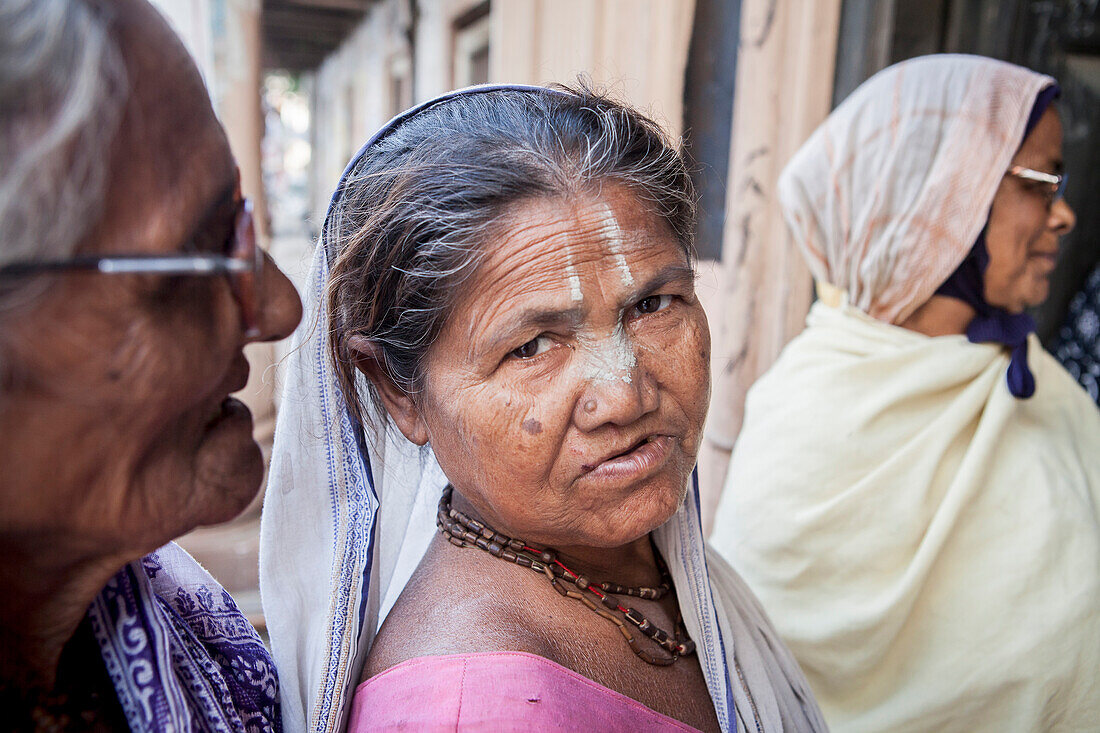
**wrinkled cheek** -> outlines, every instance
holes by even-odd
[[[989,304],[997,307],[1009,309],[1016,308],[1020,297],[1026,294],[1020,291],[1030,288],[1033,280],[1026,263],[1009,271],[1007,267],[994,270],[987,270],[984,291],[985,299]]]
[[[1000,307],[1007,305],[1008,283],[1008,279],[1005,273],[998,268],[990,266],[986,271],[984,279],[983,291],[983,295],[985,299],[989,304]]]
[[[672,391],[687,409],[705,413],[710,389],[710,335],[704,319],[688,321],[681,328],[673,329],[662,342],[648,347],[645,361],[650,371],[659,381],[663,387]]]
[[[532,445],[545,430],[543,422],[529,400],[523,400],[496,390],[485,388],[454,391],[446,406],[440,405],[433,427],[436,453],[445,472],[449,470],[456,474],[452,479],[460,482],[459,475],[481,484],[498,482],[500,475],[521,474],[526,467],[536,462]],[[525,462],[521,459],[525,455],[533,460]]]

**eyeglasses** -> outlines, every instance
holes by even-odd
[[[49,273],[83,271],[109,275],[134,274],[176,276],[226,276],[241,311],[243,331],[246,338],[257,338],[260,333],[256,295],[259,291],[264,265],[264,254],[256,241],[251,202],[241,197],[235,217],[232,239],[227,245],[225,255],[212,254],[79,256],[64,260],[16,262],[0,267],[0,280]]]
[[[1038,187],[1046,197],[1048,206],[1063,198],[1065,192],[1067,176],[1063,174],[1059,175],[1039,171],[1016,165],[1008,169],[1007,174],[1035,184],[1045,184]]]

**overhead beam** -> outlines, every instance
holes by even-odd
[[[275,0],[271,2],[265,2],[265,7],[284,6],[297,7],[311,9],[322,9],[347,11],[361,14],[365,13],[374,0]]]
[[[340,45],[362,20],[368,9],[378,0],[263,0],[263,61],[265,67],[300,71],[315,68]]]

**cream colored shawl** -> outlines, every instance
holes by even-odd
[[[1038,389],[1031,400],[1015,400],[1004,383],[1009,354],[998,344],[970,344],[964,336],[930,338],[889,324],[902,319],[931,294],[965,256],[985,221],[993,193],[1019,141],[1035,95],[1051,80],[1005,64],[966,57],[932,57],[894,66],[869,82],[833,114],[783,173],[782,202],[819,280],[832,280],[808,318],[808,326],[750,392],[711,542],[742,573],[804,669],[832,729],[840,731],[1009,731],[1100,730],[1100,414],[1072,378],[1033,339],[1030,358]]]

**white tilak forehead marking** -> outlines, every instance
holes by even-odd
[[[600,203],[599,208],[603,228],[608,234],[608,246],[614,258],[620,273],[620,277],[623,285],[628,287],[634,285],[634,278],[625,257],[622,253],[623,233],[611,207],[605,203]]]
[[[620,380],[626,383],[632,382],[630,373],[637,363],[637,359],[626,331],[620,322],[607,337],[599,339],[578,336],[579,350],[579,360],[582,377],[590,381],[611,381]]]
[[[571,251],[567,251],[567,263],[566,270],[572,301],[576,303],[583,302],[583,294],[581,289],[580,280],[576,270]]]

